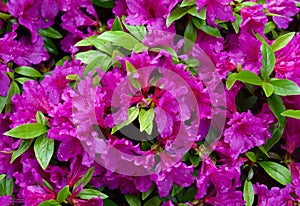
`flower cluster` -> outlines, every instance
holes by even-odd
[[[295,0],[134,0],[5,0],[0,2],[0,205],[23,205],[27,206],[68,205],[80,206],[91,205],[167,206],[182,205],[296,205],[300,202],[300,80],[300,36],[299,32],[300,2]]]

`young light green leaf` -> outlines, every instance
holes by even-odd
[[[149,135],[151,135],[153,127],[153,122],[155,114],[154,109],[152,108],[146,111],[145,109],[141,109],[140,113],[139,114],[139,118],[140,130],[141,132],[145,130]]]
[[[145,36],[147,35],[147,31],[145,26],[139,26],[141,25],[136,26],[132,26],[125,23],[125,16],[122,17],[122,22],[126,29],[135,37],[139,40],[142,41]]]
[[[180,7],[192,6],[196,4],[196,0],[183,0],[181,4],[180,3]]]
[[[167,27],[168,27],[175,21],[179,19],[185,15],[185,13],[186,15],[189,9],[190,11],[190,7],[176,7],[167,18],[166,23]]]
[[[285,167],[275,162],[269,161],[261,161],[263,162],[258,162],[259,165],[274,179],[278,182],[283,185],[286,185],[287,183],[291,183],[292,177],[291,172]]]
[[[82,198],[80,199],[84,199],[88,200],[94,198],[100,197],[101,199],[105,199],[109,197],[105,194],[97,190],[93,189],[83,189],[78,195],[78,197]]]
[[[47,37],[55,39],[61,39],[63,37],[58,31],[51,27],[44,29],[39,29],[38,33],[40,33],[38,34],[44,37]]]
[[[135,195],[130,194],[126,194],[125,197],[126,200],[130,206],[141,206],[141,201],[139,197]]]
[[[295,32],[290,32],[288,33],[278,37],[273,43],[272,46],[272,48],[274,52],[279,50],[283,48],[292,40],[295,35]]]
[[[275,29],[276,28],[276,24],[275,26],[274,22],[270,21],[266,23],[265,26],[264,30],[264,34],[266,34]]]
[[[274,88],[273,85],[267,82],[263,82],[263,85],[262,86],[264,91],[266,95],[266,97],[270,97],[273,93],[274,92]]]
[[[69,195],[71,195],[70,189],[68,184],[67,186],[64,187],[58,192],[57,197],[58,198],[56,198],[59,203],[60,203],[64,202]]]
[[[86,67],[84,71],[84,75],[86,75],[91,71],[95,70],[95,69],[99,68],[103,71],[105,72],[110,68],[112,64],[112,60],[111,56],[104,54],[100,55],[102,56],[98,56],[91,61]]]
[[[261,74],[263,79],[268,79],[274,68],[276,59],[275,56],[275,55],[272,49],[267,43],[263,42],[261,47],[261,51],[263,56],[262,63]]]
[[[46,133],[48,130],[47,126],[46,126],[42,124],[28,123],[30,124],[26,124],[20,125],[4,133],[4,135],[13,137],[17,138],[26,139],[31,139],[39,136]]]
[[[134,107],[130,107],[128,110],[128,119],[124,121],[120,124],[112,128],[111,134],[113,134],[117,131],[124,127],[124,126],[128,125],[136,119],[139,114],[139,110]]]
[[[23,139],[20,144],[19,148],[15,151],[12,152],[14,153],[12,153],[10,162],[11,164],[20,156],[29,149],[33,141],[33,139],[29,139],[27,140]]]
[[[237,73],[233,73],[229,75],[226,82],[226,86],[227,90],[230,90],[235,83],[236,81],[236,76],[239,74]]]
[[[100,56],[106,55],[102,53],[102,52],[94,50],[88,50],[90,51],[81,52],[76,54],[75,57],[76,60],[80,60],[82,63],[87,64],[91,63],[94,59]]]
[[[80,185],[81,185],[82,181],[84,183],[83,186],[83,187],[87,185],[90,180],[91,179],[94,172],[94,167],[91,167],[83,176],[83,177],[74,184],[73,189]]]
[[[60,206],[60,204],[55,200],[47,200],[42,202],[37,206]]]
[[[122,23],[121,22],[119,17],[117,16],[114,21],[112,25],[111,31],[112,30],[113,31],[123,31]]]
[[[286,79],[276,79],[274,78],[269,82],[273,85],[274,89],[274,93],[281,96],[298,95],[300,94],[300,89],[298,85],[294,82],[290,80]]]
[[[41,111],[37,111],[36,114],[36,121],[37,123],[46,125],[47,124],[47,120],[46,120],[44,115]]]
[[[25,66],[20,66],[22,67],[18,67],[14,69],[14,73],[15,72],[22,75],[32,77],[42,77],[43,75],[35,69],[31,67]]]
[[[1,174],[0,177],[0,181],[4,179],[5,179],[6,175],[7,174]]]
[[[16,78],[15,81],[21,83],[19,84],[23,84],[29,80],[32,80],[30,78],[22,77],[18,78]]]
[[[260,77],[252,72],[251,72],[247,70],[243,70],[239,72],[235,77],[235,79],[241,81],[241,82],[250,84],[255,85],[261,86],[263,83]]]
[[[41,167],[45,170],[48,166],[53,155],[54,151],[54,140],[46,137],[45,135],[41,135],[41,136],[37,138],[34,144],[34,149],[35,155]]]
[[[243,196],[243,197],[246,202],[246,206],[252,206],[254,202],[254,191],[252,183],[248,180],[246,179],[244,183]]]
[[[147,201],[145,203],[143,206],[160,206],[160,205],[162,201],[158,196],[154,196],[156,197],[153,197]]]
[[[246,155],[252,162],[256,162],[257,161],[257,157],[256,157],[255,153],[250,151],[251,152],[247,152]]]
[[[297,119],[300,119],[300,110],[287,110],[283,112],[280,114],[283,116],[294,118]]]
[[[205,7],[201,8],[198,12],[196,6],[192,7],[192,8],[188,10],[188,14],[189,14],[195,17],[199,18],[203,20],[206,20],[206,9]]]

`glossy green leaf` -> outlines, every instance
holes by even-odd
[[[12,95],[19,94],[20,94],[20,90],[18,84],[14,81],[12,81],[10,85],[10,86],[6,99],[6,106],[5,111],[6,113],[11,111],[11,98],[14,96]]]
[[[84,174],[82,178],[75,183],[73,189],[80,185],[81,185],[82,181],[83,183],[83,187],[87,185],[90,180],[91,179],[94,172],[94,167],[90,167],[92,168],[88,169],[88,171]]]
[[[180,5],[180,7],[192,6],[196,4],[196,0],[183,0]]]
[[[15,72],[22,75],[32,77],[41,77],[43,76],[40,72],[35,69],[31,67],[25,66],[20,66],[22,67],[18,67],[14,69],[14,73]]]
[[[115,3],[115,0],[92,0],[92,3],[101,7],[110,9],[114,7]]]
[[[295,32],[290,32],[288,33],[278,37],[273,43],[272,46],[273,51],[277,51],[283,48],[292,40],[295,35]]]
[[[238,74],[237,73],[233,73],[229,75],[226,82],[226,86],[227,90],[230,90],[237,80],[236,78]]]
[[[251,72],[247,70],[243,70],[239,72],[235,77],[235,79],[241,81],[241,82],[250,84],[255,85],[261,86],[263,83],[260,77],[252,72]]]
[[[105,194],[97,190],[93,189],[83,189],[78,195],[78,197],[82,198],[80,199],[84,199],[88,200],[94,198],[100,197],[101,199],[105,199],[109,197]]]
[[[275,79],[271,79],[270,83],[273,85],[274,89],[274,93],[281,96],[298,95],[300,94],[300,89],[298,85],[294,82],[290,80],[286,79],[277,79],[273,78]]]
[[[234,14],[234,15],[236,19],[233,23],[232,21],[232,25],[236,33],[239,33],[240,27],[240,26],[242,23],[242,19],[240,15],[238,14]]]
[[[142,200],[148,199],[146,198],[149,197],[149,195],[152,195],[150,194],[154,191],[155,187],[155,184],[152,184],[152,185],[148,190],[147,192],[143,192],[142,195]]]
[[[49,38],[47,37],[43,37],[44,41],[44,47],[49,53],[53,54],[58,55],[58,51],[56,46],[53,41]]]
[[[41,111],[37,111],[36,114],[36,122],[40,124],[45,124],[46,125],[47,124],[47,120],[46,120],[44,115]]]
[[[184,52],[187,53],[191,50],[194,45],[195,40],[196,42],[197,36],[197,31],[192,22],[193,21],[189,21],[189,22],[184,33],[184,40],[185,38],[184,45]]]
[[[42,202],[37,206],[60,206],[60,204],[55,200],[47,200]]]
[[[294,118],[297,119],[300,119],[300,110],[287,110],[283,112],[280,114],[283,116]]]
[[[284,104],[282,100],[279,96],[275,95],[273,95],[268,98],[268,104],[271,110],[275,116],[278,120],[280,124],[285,124],[285,117],[280,114],[286,110],[286,109]]]
[[[153,121],[155,116],[155,112],[153,108],[150,109],[146,111],[145,109],[141,109],[139,115],[139,119],[140,129],[141,133],[142,131],[146,131],[149,135],[151,135],[153,127]]]
[[[248,180],[246,179],[244,183],[243,194],[244,201],[246,201],[246,206],[252,206],[254,202],[254,189],[252,183]]]
[[[135,195],[130,194],[126,194],[125,197],[126,201],[128,202],[129,206],[141,206],[141,201],[139,197]]]
[[[263,79],[268,79],[274,68],[276,59],[275,56],[275,55],[272,49],[268,44],[263,42],[261,47],[261,51],[263,56],[262,61],[261,75]]]
[[[58,31],[51,27],[44,29],[39,29],[38,33],[40,33],[38,34],[44,37],[47,37],[55,39],[61,39],[63,37]]]
[[[203,20],[198,18],[194,18],[192,19],[193,23],[196,27],[197,28],[210,35],[218,38],[221,38],[222,36],[218,28],[211,27],[205,24],[207,23]]]
[[[5,179],[6,175],[7,174],[1,174],[0,176],[0,180],[1,180]]]
[[[18,78],[16,78],[15,81],[21,83],[19,84],[23,84],[29,80],[32,80],[30,78],[22,77]]]
[[[67,186],[64,187],[58,192],[57,197],[58,198],[56,198],[59,203],[60,203],[64,202],[69,195],[71,195],[70,189],[68,184]]]
[[[54,140],[46,137],[45,135],[41,135],[41,136],[37,138],[34,144],[34,149],[35,155],[41,167],[45,170],[48,166],[53,155],[54,151]]]
[[[176,185],[177,184],[173,184],[172,191],[171,192],[171,196],[175,196],[181,192],[184,188],[184,187]]]
[[[4,97],[0,96],[0,114],[2,112],[5,106],[7,101],[7,97]]]
[[[256,157],[255,153],[250,151],[251,152],[247,152],[246,155],[252,162],[256,162],[257,161],[257,157]]]
[[[122,19],[123,24],[128,31],[135,37],[139,40],[142,41],[145,36],[147,35],[147,31],[145,26],[139,26],[141,25],[136,26],[132,26],[125,23],[125,16],[123,16]]]
[[[82,63],[87,64],[91,63],[94,59],[100,56],[106,55],[101,52],[96,50],[88,50],[90,51],[81,52],[76,54],[75,57],[76,60],[80,60]]]
[[[265,23],[264,34],[266,34],[270,32],[276,28],[276,24],[275,26],[274,22],[270,21],[271,22],[267,22],[266,25]]]
[[[95,69],[99,68],[103,71],[105,72],[110,68],[112,64],[112,60],[111,56],[104,54],[100,56],[98,56],[91,61],[86,67],[84,71],[84,75],[86,75],[91,71],[95,70]]]
[[[268,174],[274,179],[278,182],[283,185],[286,185],[287,183],[291,183],[292,177],[291,172],[285,167],[275,162],[269,161],[261,161],[263,162],[258,162],[258,163],[267,173]]]
[[[26,124],[20,125],[4,133],[4,135],[18,138],[27,139],[31,139],[39,136],[46,133],[48,130],[47,126],[46,126],[42,124],[28,123],[30,124]]]
[[[190,7],[176,7],[167,18],[166,23],[167,27],[168,27],[175,21],[179,19],[185,15],[185,13],[186,15],[189,9],[190,11]]]
[[[23,139],[20,144],[19,148],[17,150],[12,152],[10,163],[12,164],[16,159],[29,149],[33,141],[33,139],[29,139],[27,140]]]
[[[273,93],[274,92],[274,88],[273,85],[267,82],[263,82],[263,83],[262,87],[266,95],[266,97],[270,97]]]
[[[156,197],[153,197],[147,201],[145,203],[143,206],[160,206],[160,205],[162,201],[158,196],[154,196]]]
[[[111,134],[113,134],[117,131],[124,127],[124,126],[128,125],[136,119],[139,114],[139,110],[134,107],[130,107],[128,110],[128,119],[124,121],[120,124],[112,128]]]
[[[195,17],[199,18],[203,20],[206,20],[206,9],[205,7],[201,8],[198,12],[197,10],[197,7],[195,6],[193,7],[192,8],[188,10],[188,14],[189,14]]]

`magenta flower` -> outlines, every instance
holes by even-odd
[[[5,73],[5,71],[1,71],[0,69],[0,83],[1,81],[0,88],[0,96],[4,96],[3,97],[7,96],[8,91],[10,86],[10,79]]]
[[[0,196],[0,205],[7,206],[11,205],[13,201],[11,196]]]
[[[296,2],[292,0],[268,0],[266,5],[265,6],[268,12],[279,15],[280,16],[272,16],[273,20],[279,28],[287,29],[289,24],[292,20],[292,18],[289,18],[295,16],[299,11],[299,10],[296,5]]]
[[[205,6],[206,6],[207,17],[207,21],[209,25],[216,26],[216,19],[218,19],[224,21],[231,21],[231,22],[235,21],[235,18],[232,11],[230,4],[231,0],[196,0],[196,3],[198,10]]]
[[[41,1],[37,0],[30,0],[26,1],[20,0],[10,0],[7,4],[8,10],[14,17],[18,18],[20,24],[30,30],[32,37],[32,42],[36,42],[38,35],[38,29],[41,28],[45,28],[49,27],[54,23],[54,19],[57,14],[59,10],[58,5],[56,0],[45,0]]]

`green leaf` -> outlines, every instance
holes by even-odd
[[[49,53],[53,54],[58,55],[58,51],[56,46],[53,41],[49,38],[45,37],[43,37],[44,41],[44,47]]]
[[[11,100],[12,96],[16,94],[20,94],[20,90],[18,84],[14,81],[12,81],[7,95],[6,100],[6,106],[5,111],[6,113],[10,111],[11,111]]]
[[[206,26],[206,22],[204,20],[197,18],[192,18],[193,23],[195,26],[195,27],[212,36],[219,38],[223,37],[222,36],[218,28],[214,28],[207,25]]]
[[[279,50],[283,48],[292,40],[295,35],[295,32],[290,32],[288,33],[278,37],[273,43],[272,46],[272,48],[274,52]]]
[[[122,23],[121,22],[119,17],[116,17],[112,25],[112,26],[111,30],[114,31],[123,31]]]
[[[57,201],[60,203],[64,202],[69,195],[71,195],[70,189],[68,184],[67,186],[64,187],[58,192],[57,197]]]
[[[266,95],[266,97],[270,97],[273,93],[274,92],[274,88],[273,85],[267,82],[263,82],[263,89]]]
[[[246,155],[252,162],[256,162],[257,161],[257,157],[256,157],[255,153],[250,151],[251,152],[247,152]]]
[[[235,79],[241,81],[241,82],[250,84],[255,85],[261,86],[263,83],[260,77],[252,72],[245,70],[243,70],[239,72],[235,77]]]
[[[193,21],[189,21],[189,22],[184,33],[184,52],[187,53],[191,50],[194,45],[195,40],[196,42],[197,36],[197,31],[192,22]]]
[[[94,198],[100,197],[101,199],[105,199],[109,197],[105,194],[97,190],[93,189],[83,189],[78,195],[78,197],[82,198],[80,199],[84,199],[88,200]]]
[[[1,174],[0,177],[0,181],[6,178],[6,174]]]
[[[167,27],[168,27],[175,21],[179,19],[185,15],[185,13],[186,15],[189,9],[190,11],[190,7],[183,7],[185,8],[180,7],[176,7],[167,18],[166,23]]]
[[[294,82],[290,80],[286,79],[276,79],[274,78],[269,82],[273,85],[274,89],[274,93],[281,96],[298,95],[300,94],[300,89],[298,85]]]
[[[38,34],[44,37],[47,37],[55,39],[61,39],[63,37],[58,31],[51,27],[44,29],[39,29],[38,33],[40,33]]]
[[[60,204],[55,200],[47,200],[42,202],[37,206],[60,206]]]
[[[111,56],[109,56],[105,54],[102,55],[97,57],[92,60],[86,67],[84,73],[84,75],[86,75],[91,71],[95,70],[96,68],[100,68],[101,70],[105,72],[110,68],[112,64],[112,60]]]
[[[300,110],[287,110],[283,112],[280,114],[283,116],[294,118],[297,119],[300,119]]]
[[[254,202],[254,191],[252,183],[248,180],[246,179],[244,183],[243,196],[243,197],[246,202],[246,206],[252,206]]]
[[[160,204],[162,201],[158,196],[154,196],[156,197],[153,197],[147,201],[145,203],[143,206],[160,206]]]
[[[152,185],[148,190],[147,192],[143,192],[142,195],[142,200],[148,199],[146,198],[153,192],[155,188],[155,184],[152,184]]]
[[[12,15],[0,12],[0,19],[4,19],[2,20],[7,21],[11,16]]]
[[[47,120],[46,120],[44,115],[41,111],[37,111],[36,114],[36,121],[37,123],[46,125],[47,124]]]
[[[184,188],[184,187],[176,185],[178,184],[173,184],[172,191],[171,192],[171,196],[173,196],[173,197],[180,193]]]
[[[92,0],[92,4],[93,2],[94,4],[104,8],[108,8],[109,9],[113,8],[115,4],[115,0]]]
[[[45,186],[52,191],[54,191],[53,187],[51,186],[49,182],[48,182],[44,179],[42,179],[42,182],[44,186]]]
[[[162,50],[163,50],[169,53],[170,54],[171,54],[173,60],[176,60],[174,61],[179,62],[179,60],[176,52],[173,48],[166,46],[162,45],[158,45],[158,46],[151,48],[150,51],[153,51],[158,53]]]
[[[285,124],[286,121],[284,116],[283,116],[280,114],[286,110],[286,109],[284,104],[282,100],[279,96],[273,94],[273,95],[268,98],[268,104],[271,110],[275,116],[278,120],[280,124]]]
[[[183,0],[181,4],[180,3],[180,7],[192,6],[196,4],[196,0]]]
[[[240,26],[242,23],[242,19],[240,15],[239,14],[235,14],[233,15],[237,18],[236,19],[233,23],[232,21],[232,25],[236,33],[239,33],[240,27]]]
[[[91,167],[83,176],[83,177],[74,184],[73,189],[80,185],[81,185],[82,181],[84,183],[83,186],[83,187],[87,185],[90,180],[91,179],[94,172],[94,167]]]
[[[155,114],[155,112],[153,108],[150,109],[146,111],[145,109],[141,109],[139,114],[139,118],[140,130],[141,132],[145,130],[149,135],[151,135],[153,127],[153,122]]]
[[[283,185],[286,185],[287,183],[291,183],[292,177],[291,172],[285,167],[275,162],[267,161],[261,161],[263,162],[258,162],[259,165],[274,179],[278,182]]]
[[[14,79],[15,81],[21,83],[19,84],[23,84],[29,80],[32,80],[30,78],[22,77]]]
[[[94,50],[88,50],[90,51],[81,52],[76,54],[75,57],[76,60],[80,60],[82,63],[87,64],[91,63],[95,58],[101,56],[106,55],[102,53],[102,52]]]
[[[198,11],[197,10],[196,6],[192,7],[192,8],[188,10],[188,14],[189,14],[195,17],[199,18],[203,20],[206,20],[206,8],[204,7]]]
[[[130,206],[141,206],[141,201],[139,197],[135,195],[130,194],[126,194],[125,197],[126,200]]]
[[[182,202],[187,202],[192,201],[197,193],[197,189],[193,186],[189,188],[188,189],[184,194],[183,197]]]
[[[236,78],[238,74],[239,73],[233,73],[229,75],[226,82],[226,86],[227,90],[230,90],[235,83],[237,79]]]
[[[71,57],[69,56],[65,56],[62,58],[58,61],[57,61],[55,65],[58,66],[63,66],[63,65],[66,61],[70,61],[71,59]]]
[[[116,204],[116,203],[109,199],[105,199],[104,201],[103,199],[104,206],[120,206]]]
[[[4,133],[4,135],[18,138],[27,139],[31,139],[39,136],[46,133],[48,130],[47,126],[46,126],[42,124],[28,123],[30,124],[26,124],[20,125]]]
[[[130,74],[129,73],[130,82],[133,87],[137,89],[140,89],[141,87],[140,82],[136,79],[133,78],[133,76],[136,72],[136,70],[134,66],[128,61],[126,61],[126,69]]]
[[[29,149],[33,141],[33,139],[30,139],[26,140],[22,140],[19,147],[15,152],[14,150],[11,156],[11,160],[10,163],[12,164],[16,159]]]
[[[267,22],[264,29],[264,34],[266,34],[275,29],[276,27],[276,25],[271,21],[269,22]]]
[[[132,50],[138,45],[141,44],[138,40],[131,35],[123,31],[108,31],[101,34],[96,38],[100,39],[105,40],[113,43],[113,45],[124,47],[125,49]]]
[[[145,36],[147,35],[147,31],[145,26],[132,26],[125,23],[125,16],[122,17],[122,22],[126,29],[135,37],[139,40],[142,41]]]
[[[15,68],[14,71],[15,72],[22,75],[32,77],[42,77],[43,75],[35,69],[31,67],[25,66],[20,66],[22,67]]]
[[[262,37],[259,33],[255,33],[256,38],[263,43],[266,43],[267,45],[267,43],[263,36]]]
[[[7,101],[7,97],[4,97],[0,96],[0,114],[2,112],[5,106]]]
[[[189,156],[189,159],[194,166],[196,168],[199,164],[201,160],[199,156],[197,155],[193,156]]]
[[[120,124],[116,126],[113,127],[111,133],[112,134],[113,134],[117,131],[124,127],[124,126],[128,125],[136,119],[139,114],[139,110],[134,107],[130,107],[128,110],[128,119],[124,121]]]
[[[34,149],[35,155],[41,167],[45,170],[48,166],[53,155],[54,151],[54,140],[46,137],[45,135],[41,135],[41,136],[37,138],[34,144]]]
[[[274,68],[276,59],[275,56],[275,55],[272,49],[268,44],[263,42],[261,47],[261,51],[263,56],[262,63],[261,74],[263,79],[268,79]]]

